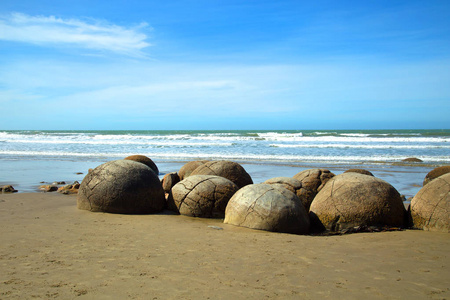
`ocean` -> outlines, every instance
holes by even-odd
[[[19,191],[36,191],[40,182],[82,180],[83,176],[88,169],[110,160],[120,159],[133,154],[141,154],[150,157],[160,168],[162,174],[178,170],[185,162],[192,160],[231,160],[241,163],[252,176],[255,182],[261,182],[269,178],[279,176],[292,176],[302,170],[317,167],[329,169],[337,174],[351,168],[364,168],[390,183],[406,196],[413,196],[419,189],[425,175],[432,169],[437,166],[450,164],[450,130],[274,130],[228,131],[224,130],[212,131],[150,131],[0,131],[0,184],[15,184],[20,187]],[[401,160],[414,156],[424,162],[418,163],[406,163]]]

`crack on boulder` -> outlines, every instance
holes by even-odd
[[[254,208],[256,205],[259,199],[265,195],[268,192],[275,189],[272,188],[266,191],[255,199],[251,205],[247,208],[247,211],[245,215],[244,220],[238,225],[241,226],[245,223],[247,218],[249,215],[249,214],[253,213],[253,212],[257,214],[261,217],[262,217],[258,212],[254,210]]]
[[[180,209],[183,204],[184,204],[185,200],[189,195],[195,188],[196,187],[200,184],[206,181],[210,180],[210,178],[206,178],[194,184],[191,188],[187,188],[185,184],[186,183],[181,182],[178,184],[180,184],[188,191],[179,202],[178,209]],[[179,201],[175,201],[173,202],[177,202]]]

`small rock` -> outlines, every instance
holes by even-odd
[[[42,185],[38,188],[42,191],[47,192],[53,192],[58,190],[58,187],[54,185]]]
[[[14,189],[14,187],[10,185],[6,185],[2,187],[0,187],[0,192],[5,193],[13,193],[18,192],[18,191]]]
[[[423,162],[422,160],[414,157],[410,157],[412,158],[408,158],[401,160],[404,162]]]

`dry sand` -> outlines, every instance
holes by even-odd
[[[450,299],[450,272],[449,265],[450,235],[446,233],[411,231],[376,233],[361,233],[342,236],[318,237],[271,233],[222,224],[220,220],[200,219],[166,214],[152,215],[115,215],[76,210],[76,197],[49,193],[32,193],[26,194],[0,195],[0,299],[32,299],[36,298],[89,299],[345,299]],[[221,230],[209,226],[219,226]]]

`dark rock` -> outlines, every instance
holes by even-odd
[[[190,175],[214,175],[223,177],[228,179],[236,184],[240,188],[253,183],[253,182],[250,176],[241,165],[235,162],[229,161],[210,161],[195,169]]]
[[[73,184],[69,184],[61,187],[56,190],[60,193],[65,194],[77,194],[79,189],[80,185],[76,180]]]
[[[146,165],[152,169],[155,173],[157,175],[159,175],[159,171],[157,166],[156,165],[149,157],[142,155],[132,155],[127,157],[126,156],[125,160],[130,160],[142,163]]]
[[[344,173],[333,178],[328,182],[316,196],[310,207],[310,211],[315,214],[326,229],[333,231],[340,231],[347,228],[362,226],[393,227],[400,227],[404,225],[405,208],[398,192],[393,186],[386,182],[375,177],[354,173]]]
[[[77,208],[85,210],[115,213],[136,214],[156,213],[161,211],[165,204],[164,191],[158,177],[152,169],[146,165],[132,160],[116,160],[100,165],[86,175],[80,186],[77,198]]]
[[[180,180],[182,180],[186,178],[198,167],[209,161],[205,160],[199,160],[197,161],[191,161],[187,163],[181,167],[178,173]]]
[[[299,198],[292,192],[287,189],[276,184],[272,185],[268,184],[252,184],[242,188],[229,200],[225,213],[225,218],[224,223],[239,226],[269,231],[299,234],[305,234],[309,233],[310,222],[306,211]]]
[[[176,172],[172,172],[165,175],[161,181],[162,186],[165,192],[165,193],[169,193],[173,186],[179,182],[181,180]]]
[[[0,192],[3,193],[13,193],[18,192],[17,189],[16,191],[12,185],[5,185],[1,187],[0,188]]]
[[[401,160],[404,162],[423,162],[422,160],[414,157],[410,157],[412,158],[408,158]]]
[[[429,172],[425,177],[425,178],[423,182],[423,186],[424,186],[428,183],[434,179],[439,177],[440,176],[445,174],[450,173],[450,166],[441,166],[439,167],[438,167]]]
[[[215,218],[223,218],[225,213],[225,209],[229,200],[238,189],[237,185],[223,177],[211,175],[192,175],[176,184],[172,189],[169,197],[169,201],[173,201],[180,214],[194,217]]]
[[[436,178],[425,185],[414,197],[411,202],[411,215],[414,227],[420,229],[435,231],[450,232],[450,227],[449,223],[450,217],[450,173],[447,173]]]
[[[52,184],[50,185],[42,185],[38,188],[42,191],[47,192],[53,192],[58,190],[58,186]]]

